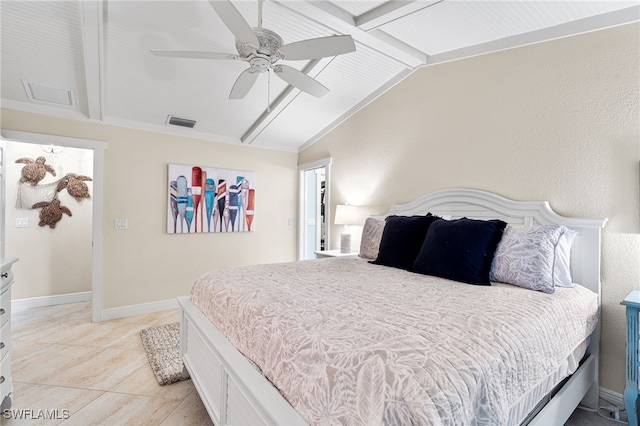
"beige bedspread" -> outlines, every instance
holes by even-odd
[[[518,423],[534,405],[536,399],[521,397],[549,391],[558,378],[568,375],[576,369],[582,343],[595,327],[598,295],[582,287],[558,288],[552,295],[504,284],[475,286],[371,264],[357,257],[343,257],[279,264],[249,266],[213,271],[202,276],[193,287],[191,299],[242,353],[256,364],[309,424],[350,424],[509,425]]]

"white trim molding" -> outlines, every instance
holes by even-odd
[[[132,305],[115,308],[106,309],[102,310],[102,321],[129,317],[138,315],[142,315],[155,312],[167,310],[178,309],[179,305],[177,299],[170,299],[168,300],[145,303],[144,304]]]
[[[86,302],[92,302],[92,291],[87,291],[85,292],[81,292],[47,296],[19,299],[12,300],[12,310],[16,311],[25,309],[50,306],[73,303]]]
[[[599,395],[601,400],[608,403],[604,405],[612,404],[621,409],[624,409],[624,404],[623,395],[619,393],[613,391],[602,387],[600,387],[600,393]]]

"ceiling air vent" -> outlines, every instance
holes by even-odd
[[[28,81],[23,79],[22,82],[28,98],[30,100],[51,103],[55,104],[59,106],[76,107],[74,91],[71,89],[48,86]]]
[[[169,115],[167,120],[167,124],[184,127],[191,128],[195,127],[196,121],[194,120],[187,119],[183,118],[180,118],[175,116]]]

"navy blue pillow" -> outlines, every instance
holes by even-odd
[[[376,260],[370,262],[372,263],[409,270],[413,268],[414,262],[422,247],[428,229],[431,224],[440,219],[440,217],[429,214],[425,216],[387,216],[379,247],[379,252]]]
[[[424,243],[413,265],[413,271],[472,284],[491,285],[489,277],[491,266],[496,249],[507,223],[500,220],[479,220],[463,218],[449,221],[445,220],[434,222],[429,229],[425,238]]]

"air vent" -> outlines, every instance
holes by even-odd
[[[169,115],[167,120],[167,124],[184,127],[191,128],[195,127],[196,121],[188,119],[176,117],[176,116]]]
[[[28,98],[30,100],[56,104],[57,106],[75,107],[75,98],[74,91],[71,89],[54,87],[35,83],[30,81],[27,81],[23,79],[22,82]]]

